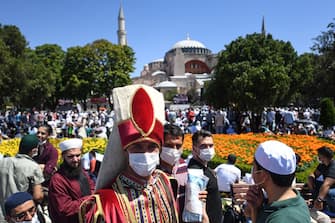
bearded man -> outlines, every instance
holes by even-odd
[[[52,222],[75,223],[79,222],[78,215],[80,204],[94,192],[94,183],[82,168],[81,163],[82,139],[73,138],[75,139],[64,140],[59,146],[62,151],[63,162],[57,172],[52,176],[49,187],[49,211]]]

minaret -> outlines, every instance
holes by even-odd
[[[125,20],[123,10],[122,3],[120,6],[118,18],[118,29],[117,33],[118,37],[118,44],[124,46],[122,45],[127,45],[126,33],[125,26]]]
[[[262,26],[261,33],[264,35],[266,35],[265,24],[264,15],[262,21]]]

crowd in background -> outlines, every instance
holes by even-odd
[[[185,133],[193,133],[201,129],[207,130],[214,134],[236,134],[252,132],[256,133],[263,132],[271,134],[295,134],[316,135],[328,138],[334,137],[334,130],[324,130],[318,123],[320,114],[319,109],[309,108],[299,108],[295,107],[277,108],[272,107],[266,108],[260,113],[256,113],[251,111],[240,112],[233,109],[213,109],[206,105],[204,106],[191,107],[181,110],[172,110],[166,109],[166,120],[170,123],[178,125]],[[75,109],[67,111],[22,111],[24,112],[11,110],[0,113],[0,130],[2,138],[20,138],[26,134],[33,134],[37,132],[37,128],[42,124],[49,124],[53,129],[53,135],[50,137],[59,138],[65,137],[69,138],[76,137],[82,138],[93,137],[108,138],[114,123],[114,111],[110,111],[106,110],[78,112],[78,110]]]

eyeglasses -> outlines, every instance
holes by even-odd
[[[72,155],[67,155],[66,157],[70,159],[73,159],[74,157],[78,158],[82,155],[80,154],[74,154]]]
[[[46,134],[48,133],[39,131],[35,134],[47,135]]]
[[[36,207],[34,206],[32,207],[26,211],[20,213],[12,217],[16,220],[15,221],[19,222],[23,221],[27,218],[28,214],[28,212],[30,216],[34,216],[34,215],[36,211]]]

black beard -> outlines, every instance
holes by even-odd
[[[70,166],[64,159],[64,161],[61,165],[61,169],[63,169],[65,176],[66,176],[70,179],[79,179],[79,177],[82,171],[81,165],[79,162],[79,166],[74,168],[75,167]]]

